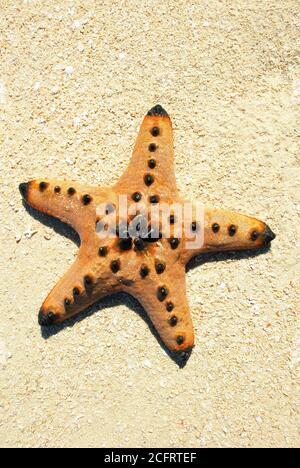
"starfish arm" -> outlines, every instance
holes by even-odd
[[[82,245],[79,251],[77,258],[69,270],[60,280],[48,295],[41,308],[39,315],[39,321],[40,325],[45,326],[61,323],[85,310],[91,305],[100,299],[121,290],[121,286],[117,280],[112,275],[109,266],[105,260],[94,254],[94,250],[99,245],[96,240],[88,245]]]
[[[119,180],[115,187],[117,192],[123,194],[127,194],[129,189],[131,194],[140,193],[145,197],[156,196],[165,201],[172,200],[176,200],[178,197],[174,167],[173,134],[171,119],[166,112],[161,106],[158,105],[149,111],[142,124],[139,133],[133,152],[132,158],[127,169]]]
[[[208,252],[230,251],[256,249],[268,244],[275,238],[275,234],[270,229],[267,224],[253,217],[248,216],[231,211],[215,208],[209,208],[205,207],[202,211],[202,218],[199,222],[198,234],[190,234],[190,238],[185,237],[181,255],[181,259],[184,264],[188,262],[192,257],[201,253]]]
[[[139,301],[147,313],[160,337],[168,349],[172,351],[179,352],[186,351],[192,348],[194,344],[194,336],[193,325],[190,313],[186,294],[185,275],[185,269],[183,265],[174,265],[168,264],[165,272],[161,276],[149,269],[149,275],[146,277],[137,281],[134,287],[128,291],[133,296]],[[167,271],[169,267],[173,271]]]
[[[110,195],[109,190],[103,190],[88,186],[65,181],[51,180],[35,180],[20,185],[20,190],[25,200],[29,205],[38,210],[49,215],[53,216],[70,225],[77,231],[82,239],[85,233],[90,229],[94,229],[97,216],[97,207],[102,200],[108,200]]]

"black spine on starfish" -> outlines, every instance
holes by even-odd
[[[150,110],[149,110],[147,115],[150,116],[168,116],[168,114],[164,108],[160,105],[158,104],[155,106]]]

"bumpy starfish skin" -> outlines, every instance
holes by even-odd
[[[229,250],[256,249],[270,242],[276,237],[265,223],[254,218],[219,209],[203,208],[204,238],[201,247],[194,248],[185,242],[194,239],[199,229],[199,222],[192,218],[190,227],[181,238],[176,236],[177,229],[182,226],[182,220],[174,216],[172,220],[168,218],[171,232],[167,239],[158,235],[153,241],[132,238],[122,239],[120,233],[122,222],[135,219],[134,214],[126,219],[118,212],[120,195],[126,196],[129,206],[140,213],[148,206],[152,206],[158,202],[172,204],[185,202],[178,194],[173,164],[173,136],[171,120],[162,107],[157,104],[146,116],[141,127],[129,166],[116,185],[110,188],[99,188],[55,180],[36,180],[20,185],[20,190],[27,203],[38,210],[58,218],[73,227],[79,233],[81,244],[77,259],[70,269],[54,288],[44,302],[39,314],[39,323],[44,326],[60,323],[77,314],[101,298],[117,292],[124,291],[136,298],[146,310],[162,340],[170,351],[185,352],[194,346],[194,331],[187,301],[185,283],[185,265],[192,257],[203,252],[213,252]],[[112,229],[114,212],[117,213],[118,236],[104,239],[99,237],[97,232],[102,220],[104,229]],[[106,212],[99,216],[97,209],[102,203],[107,207]],[[160,218],[156,218],[157,230],[163,231]],[[196,205],[193,212],[195,217]]]

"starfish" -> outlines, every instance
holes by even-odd
[[[143,120],[128,168],[113,187],[96,187],[64,181],[40,179],[20,184],[20,191],[25,201],[34,208],[71,225],[79,234],[81,242],[77,258],[69,270],[48,295],[39,312],[39,325],[44,326],[58,324],[79,313],[100,299],[114,293],[125,292],[136,298],[146,311],[165,346],[172,352],[180,353],[183,357],[187,356],[194,345],[194,331],[186,294],[185,276],[187,263],[195,256],[204,252],[211,252],[256,249],[269,244],[276,236],[265,223],[252,217],[221,209],[204,207],[201,212],[201,221],[196,216],[196,203],[191,203],[191,221],[179,237],[178,228],[183,226],[183,220],[173,211],[167,218],[167,223],[162,223],[160,215],[149,218],[149,211],[156,206],[182,206],[185,201],[179,194],[176,183],[173,161],[173,135],[171,119],[167,113],[160,105],[156,105],[148,113]],[[120,199],[128,203],[128,213],[121,214]],[[200,231],[203,239],[197,244],[190,243]],[[169,233],[164,235],[164,229]]]

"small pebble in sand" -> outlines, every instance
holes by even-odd
[[[166,380],[162,377],[160,379],[160,387],[162,388],[166,388],[167,384]]]
[[[54,95],[58,94],[60,90],[61,89],[57,86],[54,86],[51,90],[51,94]]]
[[[75,117],[73,120],[73,126],[77,127],[78,126],[79,126],[81,121],[80,117]]]
[[[65,73],[68,75],[72,75],[74,72],[74,67],[70,66],[67,66],[65,69]]]
[[[22,234],[18,233],[14,235],[16,236],[15,237],[16,243],[19,243],[22,239]]]
[[[5,364],[7,361],[8,360],[12,358],[12,355],[8,350],[4,341],[0,341],[0,364]]]
[[[39,232],[36,230],[31,230],[31,228],[29,228],[25,231],[24,232],[24,237],[28,238],[26,239],[30,239],[37,233]]]
[[[73,28],[75,29],[79,29],[81,26],[81,21],[79,20],[74,20],[73,24]]]
[[[147,359],[145,359],[143,363],[143,367],[146,368],[152,368],[152,363]]]
[[[34,83],[32,88],[33,88],[34,91],[38,91],[40,88],[40,82],[38,81]]]

